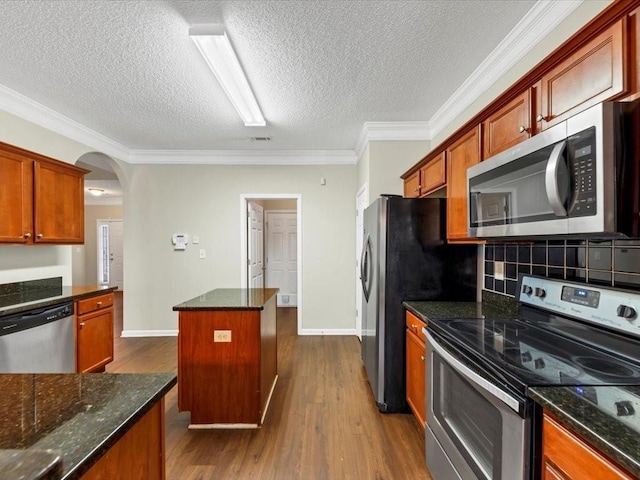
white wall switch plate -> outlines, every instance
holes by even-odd
[[[198,244],[199,242],[199,236],[197,235],[193,235],[192,239],[193,243],[194,244]]]
[[[204,249],[200,249],[199,252],[199,258],[201,259],[205,259],[206,257],[206,250]]]
[[[494,264],[494,276],[495,280],[504,280],[504,262],[502,261],[495,261]]]

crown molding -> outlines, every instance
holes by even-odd
[[[129,163],[136,164],[204,164],[227,165],[354,165],[358,162],[354,152],[350,150],[245,150],[132,150],[129,159]]]
[[[577,8],[582,4],[585,0],[570,0],[562,1],[540,0],[534,6],[466,80],[430,119],[432,137],[436,135],[449,125],[511,68]]]
[[[41,104],[7,87],[0,85],[0,109],[34,124],[59,134],[116,158],[126,160],[129,154],[128,148]]]
[[[416,121],[412,122],[364,122],[355,150],[357,158],[360,158],[369,142],[376,141],[427,141],[431,139],[431,131],[430,122],[424,121]]]

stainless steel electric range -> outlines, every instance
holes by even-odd
[[[427,328],[427,414],[426,447],[427,466],[437,480],[460,479],[527,480],[538,477],[541,410],[527,395],[529,388],[538,386],[568,386],[575,394],[637,428],[640,421],[640,398],[621,388],[605,398],[599,398],[593,386],[640,386],[640,293],[521,274],[518,293],[519,306],[517,315],[511,319],[430,319]]]

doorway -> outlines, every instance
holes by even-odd
[[[278,288],[279,292],[277,297],[278,307],[297,307],[297,218],[296,211],[286,210],[265,210],[265,247],[266,285],[273,288]]]
[[[97,270],[98,274],[97,283],[100,285],[106,285],[117,286],[119,290],[123,290],[123,220],[97,220]]]
[[[250,250],[254,248],[251,243],[249,204],[256,203],[263,207],[263,210],[271,211],[276,210],[287,210],[295,215],[295,262],[297,268],[295,278],[295,292],[297,308],[297,333],[300,334],[302,329],[302,307],[303,303],[302,280],[302,207],[300,194],[241,194],[240,203],[241,225],[241,266],[241,285],[245,287],[249,286],[250,275],[248,266],[250,262]],[[286,208],[273,208],[275,202],[281,205],[290,205]],[[264,287],[270,287],[268,281]],[[255,246],[258,242],[252,242]]]

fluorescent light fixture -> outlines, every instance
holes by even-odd
[[[222,25],[197,25],[190,28],[189,34],[234,106],[246,126],[265,126],[266,122],[227,35]]]
[[[100,196],[104,194],[104,190],[100,188],[89,188],[87,189],[90,194],[94,196]]]

